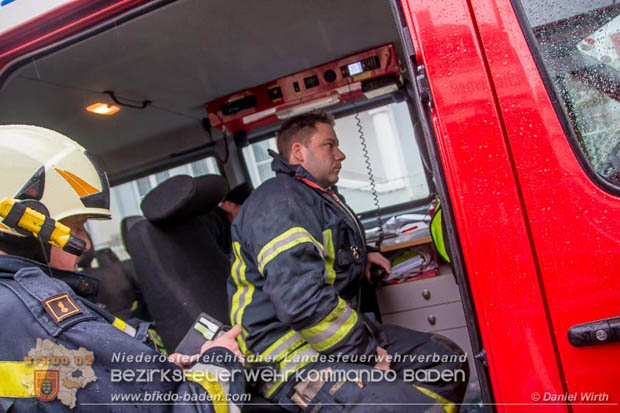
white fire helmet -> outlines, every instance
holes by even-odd
[[[109,186],[107,177],[83,147],[64,135],[49,129],[26,125],[0,125],[0,151],[2,158],[0,165],[0,199],[9,198],[22,201],[26,205],[58,221],[72,216],[85,215],[93,218],[110,219],[109,200]],[[20,232],[0,222],[0,232],[21,236]]]

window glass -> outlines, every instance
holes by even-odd
[[[275,137],[273,137],[268,139],[258,142],[243,148],[242,153],[254,188],[258,187],[263,182],[270,178],[274,177],[275,173],[271,169],[271,158],[268,154],[268,149],[271,149],[277,153],[277,149]]]
[[[90,220],[86,223],[92,238],[94,249],[111,248],[122,260],[130,258],[124,247],[120,233],[120,224],[123,218],[135,215],[142,215],[140,204],[145,195],[160,183],[173,176],[180,175],[200,176],[207,174],[222,174],[214,158],[210,157],[134,180],[111,188],[110,195],[110,204],[112,216],[112,220]]]
[[[361,112],[358,115],[363,135],[361,138],[355,115],[348,116],[337,119],[335,129],[340,142],[340,148],[346,155],[337,185],[340,193],[344,195],[349,205],[358,213],[367,212],[375,208],[369,177],[364,155],[364,142],[370,161],[370,167],[375,180],[376,190],[381,208],[427,198],[429,191],[414,133],[413,126],[406,103],[396,103]],[[245,147],[243,153],[254,187],[275,175],[270,167],[271,159],[265,150],[270,149],[277,151],[274,137]]]
[[[586,2],[576,2],[572,0],[523,0],[524,9],[537,41],[544,65],[564,107],[587,160],[597,173],[612,183],[620,184],[620,8],[614,0],[593,0]]]

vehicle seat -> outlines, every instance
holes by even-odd
[[[228,189],[226,179],[217,175],[207,175],[195,178],[185,175],[179,175],[168,179],[146,195],[142,202],[141,207],[146,219],[138,220],[128,229],[126,239],[128,252],[132,256],[138,282],[146,305],[166,348],[170,350],[174,349],[200,313],[204,312],[226,324],[230,323],[227,308],[226,280],[229,270],[228,258],[219,250],[210,230],[209,214],[224,197]]]
[[[121,261],[128,275],[130,275],[135,287],[136,297],[136,301],[132,307],[131,318],[137,318],[146,321],[152,321],[152,318],[148,312],[148,309],[144,300],[133,262],[131,258],[129,260]],[[120,225],[120,234],[123,245],[126,251],[128,251],[127,242],[127,234],[130,228],[137,222],[146,219],[140,215],[131,215],[133,216],[128,216],[122,219]]]
[[[127,250],[127,234],[134,224],[139,221],[144,219],[144,217],[140,215],[131,215],[133,216],[128,216],[122,219],[120,225],[120,229],[121,241]]]
[[[94,251],[89,251],[90,253],[80,264],[86,274],[93,276],[99,280],[99,286],[97,295],[95,301],[99,304],[103,304],[105,309],[111,313],[123,319],[127,319],[131,317],[132,308],[133,304],[136,299],[136,287],[133,278],[131,263],[121,261],[116,254],[109,248],[105,248]]]
[[[229,325],[226,284],[229,271],[229,262],[227,256],[218,247],[213,230],[213,210],[226,195],[228,188],[225,178],[215,175],[208,175],[196,178],[180,175],[171,178],[152,190],[144,199],[141,205],[145,218],[133,217],[125,224],[125,245],[133,260],[139,284],[148,309],[167,349],[174,349],[200,313],[204,312]],[[243,413],[266,412],[287,412],[282,408],[253,393],[252,398],[242,409]]]

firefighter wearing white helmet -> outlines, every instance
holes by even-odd
[[[106,176],[82,146],[61,134],[45,128],[23,125],[2,125],[0,129],[0,150],[3,154],[4,161],[0,167],[0,207],[0,215],[4,217],[0,225],[0,231],[6,235],[0,236],[0,249],[5,249],[42,262],[49,260],[52,265],[61,269],[74,270],[77,258],[87,247],[88,240],[83,225],[88,218],[110,218],[109,203],[109,186]],[[54,239],[64,233],[58,227],[58,222],[66,222],[73,230],[73,237],[70,242],[68,234],[62,246]],[[38,215],[32,211],[38,212],[43,220],[34,228],[26,226]],[[64,247],[64,251],[51,248],[50,244]],[[38,238],[38,242],[31,239],[24,240],[19,238]]]
[[[149,323],[137,322],[129,324],[88,301],[96,295],[98,280],[74,271],[80,254],[90,247],[84,224],[88,218],[109,218],[109,188],[106,176],[82,147],[62,134],[36,126],[9,125],[0,127],[0,152],[4,155],[0,167],[0,317],[3,333],[0,337],[0,411],[24,412],[39,411],[72,411],[77,405],[80,412],[114,408],[117,395],[132,395],[132,408],[144,411],[198,411],[213,412],[215,405],[232,413],[240,409],[232,400],[240,400],[245,387],[242,375],[230,382],[230,370],[243,370],[236,354],[240,354],[236,339],[240,331],[239,325],[217,339],[202,346],[201,355],[186,361],[177,355],[168,362],[155,348],[147,335]],[[148,382],[114,379],[112,370],[119,372],[155,371],[154,379]],[[160,405],[154,403],[140,404],[140,398],[146,393],[170,396]],[[169,404],[177,399],[201,402],[196,404]],[[169,380],[173,376],[188,380]]]

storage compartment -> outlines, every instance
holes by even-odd
[[[458,286],[450,267],[444,264],[440,266],[439,275],[433,277],[418,279],[414,277],[410,280],[401,283],[382,286],[377,289],[377,296],[383,323],[398,325],[415,330],[440,334],[454,341],[467,355],[470,371],[470,378],[461,412],[475,412],[482,411],[482,406],[477,405],[481,400],[480,386],[474,363],[474,357]]]

